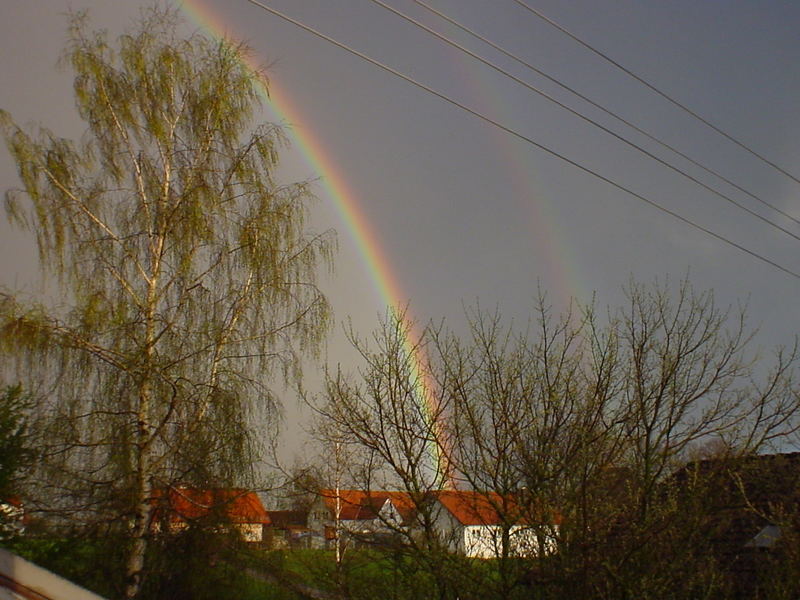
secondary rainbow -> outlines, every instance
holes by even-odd
[[[353,241],[376,292],[388,311],[402,311],[408,302],[408,297],[403,291],[370,223],[364,218],[355,193],[325,147],[323,142],[306,129],[290,128],[289,135],[309,165],[321,178],[321,185],[333,202],[349,236]],[[453,486],[452,475],[447,458],[448,453],[444,424],[434,416],[440,414],[432,391],[435,387],[426,375],[425,360],[418,347],[421,332],[414,326],[410,326],[404,340],[404,350],[411,366],[411,379],[417,383],[417,400],[440,443],[431,445],[430,449],[438,476],[444,485]],[[216,38],[234,38],[227,30],[224,19],[199,0],[184,0],[180,5],[183,10],[196,25]],[[270,80],[269,91],[264,84],[258,88],[264,102],[286,123],[302,123],[306,120],[299,114],[288,96],[275,81]],[[254,72],[259,72],[259,67],[253,58],[243,63]]]
[[[558,308],[557,313],[567,311],[575,299],[585,299],[593,297],[584,284],[589,279],[580,269],[580,261],[571,244],[567,243],[569,235],[560,222],[558,207],[553,202],[554,195],[548,192],[537,169],[538,163],[533,158],[532,150],[519,140],[510,139],[507,133],[498,129],[487,127],[485,142],[492,144],[493,154],[501,159],[497,161],[508,174],[506,178],[508,195],[525,208],[530,225],[531,238],[535,251],[530,259],[535,262],[535,269],[543,274],[542,279],[548,282],[548,300]],[[465,55],[452,60],[453,71],[459,76],[471,100],[470,105],[500,122],[509,124],[515,121],[510,103],[511,94],[501,93],[503,89],[493,77],[497,74]]]

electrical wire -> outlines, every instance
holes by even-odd
[[[666,214],[730,246],[799,280],[800,274],[756,252],[681,215],[605,176],[536,141],[522,133],[491,118],[383,63],[257,0],[244,0],[247,2],[359,58],[404,81],[489,124],[531,145],[616,188]]]
[[[429,5],[421,0],[414,0],[415,3],[464,32],[493,48],[505,56],[571,93],[582,100],[637,132],[662,147],[674,153],[698,168],[724,182],[758,202],[797,224],[800,225],[800,220],[779,208],[738,184],[717,171],[703,164],[671,145],[658,138],[646,130],[607,108],[511,52],[489,39]]]
[[[728,195],[714,188],[678,167],[670,163],[637,144],[591,118],[572,108],[549,94],[472,51],[455,41],[443,35],[417,20],[388,5],[382,0],[370,0],[374,3],[435,37],[445,43],[503,75],[529,90],[537,94],[584,121],[594,126],[632,148],[642,153],[648,157],[743,211],[800,242],[800,236],[747,207]]]
[[[671,103],[744,150],[778,171],[800,185],[800,179],[777,164],[762,155],[686,106],[646,80],[574,34],[558,23],[548,17],[522,0],[512,0],[517,4],[557,29],[598,56],[605,60]]]

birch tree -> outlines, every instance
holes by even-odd
[[[33,301],[6,291],[0,297],[0,344],[13,369],[47,387],[38,411],[44,458],[40,486],[82,522],[122,526],[129,541],[124,597],[135,598],[142,586],[154,488],[178,484],[210,485],[239,478],[251,460],[254,418],[270,416],[277,403],[273,384],[299,377],[301,356],[318,351],[329,321],[329,306],[315,283],[318,267],[329,264],[335,240],[330,232],[313,234],[305,223],[311,192],[305,183],[280,184],[275,175],[284,139],[278,125],[254,125],[260,110],[259,91],[265,80],[246,65],[247,47],[194,34],[182,39],[176,14],[152,8],[134,30],[110,44],[105,33],[91,32],[85,15],[72,15],[63,62],[74,70],[75,105],[88,130],[80,141],[64,139],[45,129],[28,133],[3,112],[2,125],[7,145],[17,165],[22,187],[6,194],[8,219],[35,236],[42,269],[58,283],[59,302]]]

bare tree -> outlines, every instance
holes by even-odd
[[[778,350],[771,365],[750,351],[753,336],[746,329],[744,313],[718,309],[711,293],[697,293],[684,281],[678,287],[629,285],[626,305],[602,318],[592,305],[554,319],[544,298],[538,300],[534,324],[523,330],[504,324],[500,314],[470,311],[468,335],[458,335],[442,327],[425,329],[415,350],[426,353],[424,385],[437,410],[434,423],[420,410],[417,373],[410,365],[404,342],[412,326],[400,316],[386,321],[376,337],[376,351],[356,341],[366,365],[358,382],[339,374],[330,379],[323,416],[364,452],[360,482],[369,489],[380,472],[407,491],[434,496],[439,482],[425,476],[426,448],[442,448],[457,486],[485,493],[503,524],[492,578],[464,566],[449,589],[476,573],[473,588],[508,597],[533,584],[544,594],[590,597],[662,597],[672,594],[702,594],[725,588],[704,536],[710,524],[698,484],[697,494],[673,493],[669,480],[699,444],[719,439],[730,452],[751,453],[794,440],[798,424],[798,403],[792,380],[795,350]],[[419,538],[436,539],[435,518],[430,514],[427,526],[420,524],[417,538],[408,533],[410,552],[425,553],[432,547],[415,544]],[[535,535],[522,562],[514,546],[512,531],[522,523]],[[447,575],[446,560],[439,560],[439,575]],[[425,520],[425,502],[420,503],[420,513]]]
[[[432,385],[430,366],[425,359],[425,345],[430,339],[430,332],[415,333],[415,324],[402,313],[391,312],[373,336],[371,344],[350,332],[351,342],[364,361],[358,378],[348,376],[339,371],[328,376],[325,396],[317,403],[319,436],[339,443],[348,457],[344,467],[344,477],[364,490],[400,490],[408,493],[416,514],[416,527],[410,530],[405,523],[386,521],[383,526],[403,541],[402,547],[393,549],[434,576],[431,582],[440,598],[452,596],[451,562],[446,551],[446,541],[436,535],[434,524],[436,516],[431,503],[431,492],[440,489],[450,475],[448,433],[441,428],[448,408]]]
[[[0,299],[2,353],[16,357],[18,373],[48,385],[39,413],[46,460],[40,485],[55,487],[48,495],[83,519],[130,524],[125,597],[134,598],[141,588],[154,487],[183,483],[209,485],[242,477],[252,460],[252,418],[268,418],[275,403],[274,376],[290,379],[300,377],[300,353],[317,350],[330,318],[328,304],[314,283],[317,266],[331,260],[332,235],[308,233],[305,222],[310,193],[306,184],[281,185],[274,179],[283,137],[276,125],[253,125],[264,80],[246,66],[246,47],[196,34],[185,40],[178,36],[176,14],[152,9],[133,32],[120,37],[114,49],[103,34],[89,32],[84,14],[73,15],[64,60],[75,72],[75,103],[89,130],[78,144],[44,130],[30,135],[2,114],[6,142],[19,168],[23,189],[7,193],[9,219],[35,235],[43,270],[57,278],[62,304],[32,303],[5,292]]]
[[[757,453],[769,449],[771,443],[791,443],[797,430],[798,404],[791,377],[797,351],[778,349],[771,365],[752,350],[753,333],[747,330],[744,310],[719,309],[711,292],[697,292],[685,281],[675,288],[658,284],[648,287],[633,283],[626,288],[627,304],[612,314],[608,327],[615,339],[616,365],[611,377],[619,383],[613,401],[619,409],[618,426],[623,444],[616,479],[609,482],[606,490],[617,509],[601,517],[614,525],[593,553],[606,576],[600,584],[620,594],[654,598],[672,594],[701,595],[725,588],[705,539],[712,520],[702,496],[708,491],[699,481],[695,494],[671,491],[667,481],[689,459],[697,445],[720,439],[726,451],[739,454]]]

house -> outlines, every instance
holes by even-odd
[[[336,490],[322,489],[310,509],[308,519],[308,528],[317,534],[323,545],[330,546],[337,537],[343,536],[361,543],[378,543],[384,541],[395,533],[411,525],[415,512],[415,504],[408,493],[396,491],[372,491],[345,489]]]
[[[741,548],[773,548],[781,538],[781,528],[789,527],[800,515],[800,453],[787,453],[739,456],[690,462],[672,475],[668,484],[687,497],[698,496],[704,498],[702,507],[709,515],[709,520],[715,524],[717,549],[722,554],[732,556],[741,554]]]
[[[301,510],[268,510],[267,514],[271,524],[264,528],[264,541],[273,549],[292,547],[310,547],[312,532],[307,526],[308,514]]]
[[[434,533],[450,550],[469,557],[489,558],[503,555],[504,541],[507,555],[525,556],[551,552],[554,547],[555,534],[558,526],[555,522],[533,526],[526,524],[516,503],[510,498],[491,493],[455,490],[430,491],[420,502],[432,516]],[[346,537],[360,543],[388,543],[396,539],[398,533],[415,534],[421,527],[417,505],[409,493],[396,491],[339,490],[321,490],[309,513],[308,528],[317,535],[321,545],[330,546],[336,538]]]
[[[442,490],[432,494],[434,527],[443,542],[454,552],[475,558],[493,558],[503,556],[534,556],[552,552],[555,547],[555,536],[558,526],[556,519],[532,525],[523,517],[519,506],[514,498],[491,492],[452,490]]]
[[[218,523],[226,523],[238,530],[246,542],[262,542],[264,535],[264,527],[270,524],[269,516],[257,494],[243,489],[231,488],[202,489],[187,487],[170,487],[166,489],[154,489],[152,501],[155,507],[153,527],[157,533],[164,526],[171,532],[179,531],[192,523],[214,520]]]
[[[770,585],[771,574],[790,575],[789,569],[796,568],[795,555],[800,524],[800,453],[789,453],[736,456],[708,459],[690,462],[673,474],[667,483],[675,495],[704,517],[703,522],[704,535],[717,562],[730,575],[737,597],[745,598],[757,597],[763,585]]]

